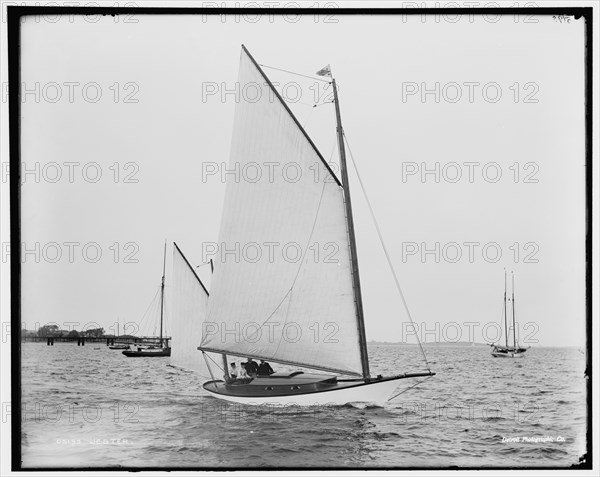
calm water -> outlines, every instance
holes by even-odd
[[[398,396],[383,407],[348,406],[342,407],[264,409],[224,403],[206,395],[201,389],[202,377],[167,366],[168,358],[130,359],[102,344],[87,343],[83,348],[71,343],[57,343],[50,348],[43,343],[23,343],[23,466],[28,467],[54,466],[199,467],[328,467],[567,466],[577,463],[585,447],[586,418],[584,369],[586,360],[581,350],[560,348],[531,348],[523,360],[493,359],[488,347],[426,347],[426,353],[436,376]],[[418,353],[414,347],[369,346],[373,374],[396,373],[411,366]],[[554,442],[503,442],[503,438],[540,437],[553,437]],[[401,383],[398,393],[417,382],[414,378]]]

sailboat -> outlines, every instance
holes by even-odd
[[[523,348],[518,345],[516,337],[515,305],[514,290],[514,273],[511,271],[512,285],[512,318],[513,340],[512,346],[509,346],[508,342],[509,336],[508,327],[507,304],[507,281],[506,268],[504,274],[504,305],[503,309],[504,327],[505,344],[504,346],[496,344],[492,345],[492,356],[504,358],[519,358],[524,357],[524,354],[528,348]]]
[[[159,345],[157,346],[152,345],[144,347],[143,346],[131,345],[138,348],[133,350],[129,349],[122,352],[126,357],[167,357],[171,355],[171,349],[168,345],[168,340],[163,340],[163,328],[164,306],[165,273],[166,269],[166,242],[165,240],[163,263],[163,272],[161,281],[160,302],[160,326]]]
[[[109,349],[114,350],[128,350],[130,347],[130,345],[126,344],[117,344],[113,345],[109,345]]]
[[[252,98],[245,94],[236,102],[229,170],[264,164],[275,165],[274,173],[259,180],[231,180],[227,181],[219,240],[223,252],[217,256],[200,347],[213,378],[202,385],[209,395],[226,401],[254,405],[341,405],[352,402],[385,403],[404,378],[433,376],[432,371],[410,372],[387,377],[370,375],[352,207],[338,94],[335,80],[327,67],[316,74],[330,77],[336,111],[338,148],[340,155],[341,181],[336,175],[260,66],[242,44],[238,85],[242,92],[254,87]],[[264,360],[275,365],[276,372],[268,376],[252,376],[248,379],[232,379],[228,371],[228,357]],[[208,354],[222,355],[223,379],[214,378]],[[335,259],[326,254],[314,254],[315,248],[325,249],[335,249]],[[254,252],[235,256],[240,249]],[[289,252],[292,248],[299,253],[300,259]]]
[[[116,343],[118,344],[109,345],[109,349],[114,350],[125,350],[130,348],[131,347],[127,344],[123,343]],[[119,339],[120,333],[120,325],[118,321],[117,322],[117,334],[115,338]]]

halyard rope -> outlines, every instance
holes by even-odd
[[[331,81],[329,80],[324,79],[311,76],[298,73],[283,69],[277,68],[270,66],[262,64],[261,65],[262,67],[284,72],[295,75],[300,76],[314,80],[323,82],[327,83],[331,83]]]

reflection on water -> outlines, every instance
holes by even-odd
[[[493,359],[487,347],[428,347],[427,354],[433,371],[439,374],[410,390],[416,379],[402,381],[397,392],[408,390],[382,407],[364,405],[310,408],[290,406],[285,408],[251,407],[222,402],[206,395],[201,389],[202,377],[167,366],[168,358],[128,359],[117,350],[61,343],[49,347],[42,343],[24,343],[22,380],[23,460],[24,467],[70,466],[185,467],[339,467],[566,466],[577,463],[585,447],[586,424],[584,355],[575,348],[531,348],[523,360]],[[387,375],[422,366],[413,347],[370,346],[372,373]]]

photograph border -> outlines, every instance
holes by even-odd
[[[416,470],[528,470],[592,469],[592,259],[592,190],[593,170],[592,149],[593,129],[593,93],[593,7],[557,7],[443,8],[318,8],[219,8],[179,7],[92,7],[36,6],[9,6],[7,8],[8,69],[9,149],[10,242],[11,250],[10,286],[11,300],[11,454],[12,458],[11,467],[13,471],[205,471],[296,471],[301,470],[320,471]],[[415,466],[348,467],[334,465],[330,467],[188,467],[138,467],[99,467],[95,466],[69,467],[22,467],[21,363],[21,200],[20,179],[21,149],[20,145],[21,129],[20,63],[21,53],[21,18],[30,15],[126,15],[204,15],[267,14],[271,15],[312,14],[323,14],[329,11],[336,16],[357,15],[413,15],[436,14],[456,15],[511,14],[543,16],[550,15],[567,15],[585,19],[585,144],[586,168],[585,177],[586,235],[585,239],[586,279],[586,395],[587,412],[586,453],[581,456],[579,463],[571,466],[507,466],[495,467],[457,466],[437,467]]]

